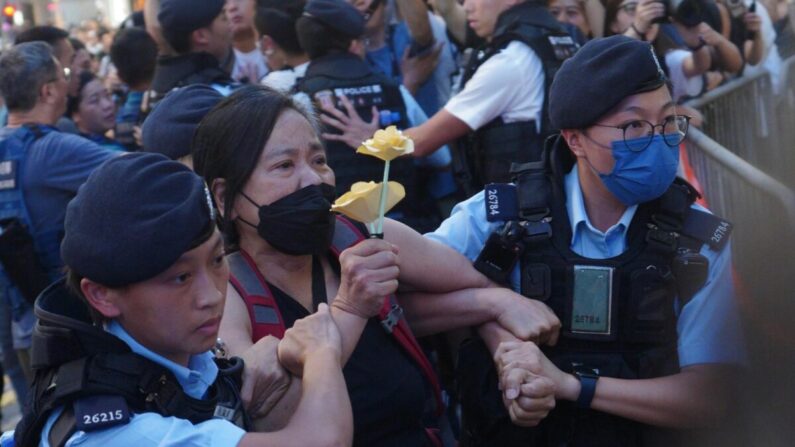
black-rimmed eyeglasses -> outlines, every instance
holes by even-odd
[[[648,147],[654,137],[656,129],[660,127],[660,132],[665,143],[670,147],[676,147],[683,141],[687,134],[689,127],[690,116],[682,115],[673,115],[668,117],[661,123],[656,125],[646,120],[634,120],[622,125],[593,124],[594,126],[619,129],[623,131],[623,141],[630,150],[637,152],[642,151]]]

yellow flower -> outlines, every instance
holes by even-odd
[[[352,185],[350,191],[339,197],[332,206],[332,211],[338,212],[354,220],[364,223],[369,223],[375,221],[379,216],[379,205],[381,190],[381,182],[377,183],[372,182],[357,182]],[[387,212],[405,197],[405,188],[398,182],[388,181],[387,196],[385,210]]]
[[[367,140],[357,149],[357,153],[361,153],[379,158],[385,161],[390,161],[400,156],[413,153],[414,151],[414,143],[412,139],[406,136],[394,126],[389,126],[386,130],[377,130],[372,139]]]

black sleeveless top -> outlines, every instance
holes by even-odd
[[[416,447],[428,445],[422,422],[425,397],[431,394],[420,370],[394,339],[381,326],[377,318],[371,318],[367,323],[358,343],[343,371],[353,410],[354,428],[354,447]],[[302,305],[273,284],[268,283],[281,314],[286,328],[292,327],[296,320],[311,315]],[[329,260],[339,275],[339,267],[335,259]]]

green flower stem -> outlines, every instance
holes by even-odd
[[[385,162],[384,174],[382,184],[380,200],[379,207],[379,215],[377,229],[377,234],[383,234],[383,225],[387,195],[388,185],[388,181],[390,166],[390,160]]]

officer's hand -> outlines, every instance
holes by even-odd
[[[418,55],[411,57],[409,56],[410,46],[406,48],[403,54],[401,62],[401,73],[403,77],[403,85],[414,95],[419,88],[432,74],[438,64],[440,54],[444,46],[444,42],[439,42],[430,50]]]
[[[505,380],[501,383],[503,394],[503,402],[514,424],[527,427],[532,427],[539,424],[555,406],[555,385],[550,379],[537,375],[525,369],[517,367],[504,372]]]
[[[278,358],[281,365],[295,375],[301,377],[303,372],[303,366],[311,356],[322,351],[326,352],[332,351],[341,362],[341,335],[330,314],[329,308],[325,303],[321,303],[317,312],[309,316],[296,321],[293,327],[287,330],[278,347]]]
[[[378,239],[368,239],[342,252],[339,259],[341,268],[341,282],[338,293],[331,306],[366,319],[377,315],[382,307],[385,297],[394,293],[398,286],[399,266],[398,251],[397,247],[385,241]]]
[[[580,387],[579,381],[573,375],[565,373],[555,366],[541,351],[536,345],[530,342],[502,342],[494,355],[495,364],[500,375],[501,388],[507,393],[510,389],[515,388],[515,382],[510,381],[509,372],[517,368],[526,370],[530,373],[550,379],[555,384],[555,398],[575,401],[579,395]]]
[[[320,113],[320,118],[323,123],[339,130],[342,134],[323,133],[322,136],[326,141],[340,141],[346,144],[355,150],[366,140],[372,137],[379,128],[379,111],[374,105],[372,108],[372,121],[366,122],[362,119],[346,96],[341,96],[340,100],[346,110],[347,114],[339,110],[332,105],[323,103],[319,104],[324,113]]]
[[[540,301],[526,298],[506,288],[494,289],[495,297],[498,301],[493,307],[496,313],[495,319],[501,327],[510,332],[518,339],[533,342],[537,344],[546,344],[552,346],[557,343],[559,332],[561,325],[560,321],[551,309],[545,304]]]
[[[281,398],[289,387],[291,375],[279,364],[278,353],[279,339],[272,336],[268,336],[259,340],[252,346],[240,355],[245,364],[241,397],[250,415],[256,419],[265,416]]]

